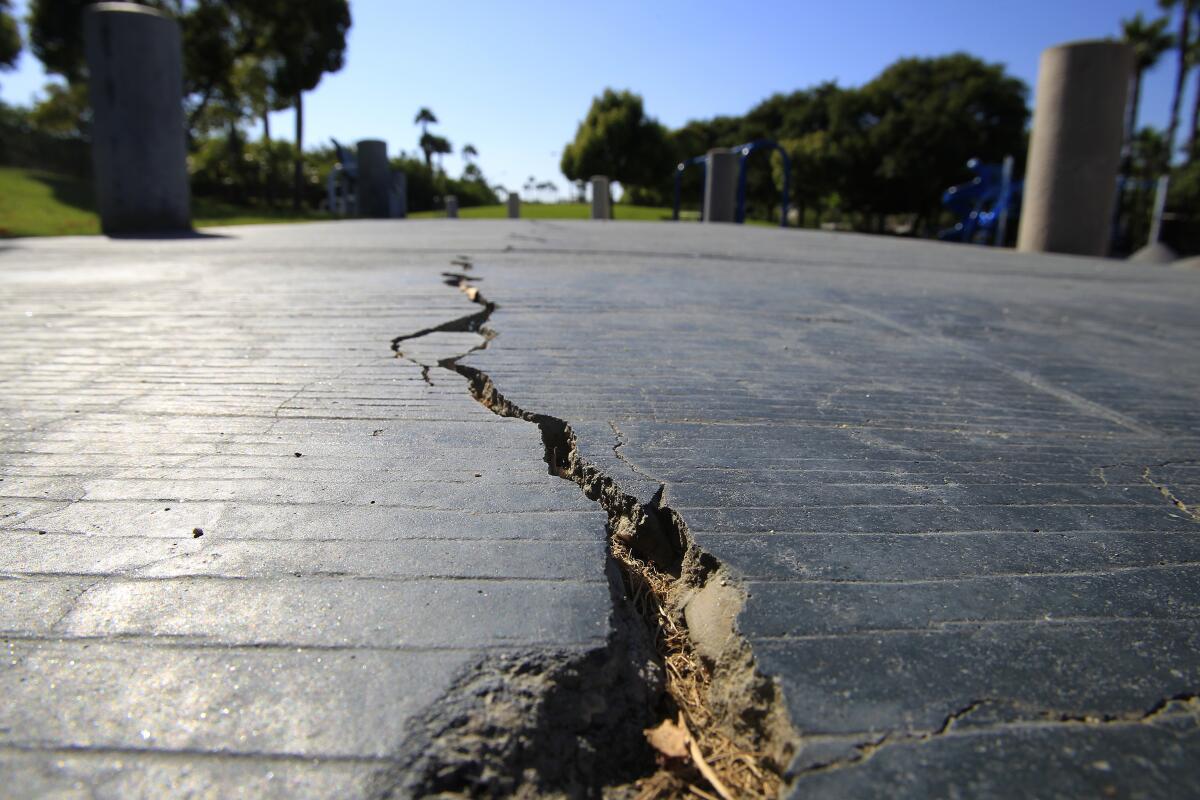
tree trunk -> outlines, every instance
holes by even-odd
[[[1180,108],[1184,86],[1188,70],[1188,62],[1187,53],[1190,37],[1191,8],[1194,0],[1185,0],[1181,5],[1181,21],[1178,46],[1178,65],[1171,107],[1169,125],[1166,136],[1167,152],[1167,164],[1168,168],[1175,151],[1175,141],[1180,115]]]
[[[298,93],[294,99],[295,117],[295,148],[293,171],[293,211],[298,213],[301,209],[303,176],[302,153],[303,125],[303,116],[302,93]]]
[[[1197,150],[1197,144],[1198,128],[1200,128],[1200,66],[1196,71],[1196,86],[1192,110],[1190,130],[1187,149],[1187,154],[1189,159],[1200,157],[1200,153]]]
[[[274,189],[274,174],[271,147],[272,143],[269,118],[269,109],[264,109],[262,115],[265,170],[264,197],[268,206],[273,208],[275,204]]]

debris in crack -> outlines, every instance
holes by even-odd
[[[778,684],[758,671],[749,643],[736,631],[735,621],[745,596],[716,559],[698,547],[681,516],[663,502],[662,488],[648,504],[622,491],[612,478],[581,457],[573,429],[562,419],[528,411],[505,398],[485,372],[459,363],[468,354],[485,348],[495,333],[485,325],[498,306],[484,298],[465,275],[456,275],[456,286],[483,310],[445,324],[393,339],[392,347],[401,356],[401,342],[437,332],[469,330],[483,334],[484,341],[464,354],[439,361],[439,366],[464,377],[475,400],[499,416],[520,419],[536,425],[541,433],[544,460],[551,474],[576,483],[588,498],[606,511],[610,562],[620,569],[626,597],[652,635],[663,670],[666,694],[656,705],[656,720],[677,720],[689,740],[689,758],[665,760],[657,770],[635,782],[637,798],[680,797],[692,791],[701,796],[776,797],[784,785],[784,772],[798,744]],[[494,769],[509,775],[528,769],[521,762]],[[646,741],[638,736],[640,747],[649,753]]]
[[[1200,511],[1190,507],[1178,497],[1174,493],[1168,485],[1156,482],[1152,477],[1151,466],[1146,466],[1143,471],[1142,477],[1145,482],[1156,489],[1160,494],[1193,522],[1200,522]],[[1156,466],[1167,466],[1163,464]]]

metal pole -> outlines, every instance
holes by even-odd
[[[1148,244],[1156,244],[1160,238],[1162,218],[1164,213],[1169,183],[1169,176],[1163,175],[1158,179]]]
[[[1003,247],[1005,243],[1014,161],[1013,156],[1009,155],[1003,159],[1001,184],[999,199],[1000,212],[997,223],[994,246]]]
[[[788,228],[788,223],[790,172],[790,159],[783,147],[777,145],[780,153],[783,165],[783,190],[781,206],[781,227]],[[801,227],[803,223],[801,219],[800,223]]]
[[[682,174],[685,168],[685,164],[681,163],[677,165],[674,177],[673,221],[679,221],[681,200],[681,182]]]

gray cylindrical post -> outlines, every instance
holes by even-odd
[[[390,193],[392,181],[387,155],[386,141],[369,139],[357,141],[356,154],[358,174],[356,190],[357,198],[358,216],[366,218],[389,218],[391,214],[391,206]]]
[[[182,50],[179,25],[173,19],[145,6],[121,2],[88,5],[83,14],[85,55],[89,73],[89,98],[92,109],[93,169],[102,230],[108,234],[191,230],[190,193],[187,170],[183,108]]]
[[[610,193],[610,182],[606,176],[592,176],[590,182],[592,193],[592,208],[591,219],[609,220],[611,216]]]
[[[708,152],[706,161],[705,190],[703,208],[703,221],[708,222],[735,222],[739,155],[724,149],[713,149]]]
[[[515,219],[520,217],[520,195],[516,192],[510,192],[507,197],[507,216],[511,219]]]
[[[457,196],[453,195],[447,195],[444,199],[446,218],[457,218],[459,209]]]
[[[405,218],[407,214],[407,174],[401,170],[394,170],[391,175],[391,190],[389,196],[390,217],[395,218]]]
[[[1065,44],[1045,50],[1041,56],[1018,239],[1018,250],[1104,256],[1108,250],[1124,128],[1123,124],[1127,89],[1134,64],[1133,51],[1126,45],[1111,41],[1088,41]]]

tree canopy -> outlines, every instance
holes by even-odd
[[[670,166],[672,151],[668,144],[666,128],[645,114],[642,97],[631,92],[606,89],[600,97],[594,98],[585,119],[580,123],[574,140],[564,148],[560,166],[567,179],[583,181],[593,175],[604,175],[623,184],[650,184]]]
[[[0,71],[13,68],[22,49],[22,42],[16,21],[11,12],[11,0],[0,0]]]
[[[728,147],[762,138],[777,140],[787,151],[792,161],[791,202],[806,207],[843,207],[867,214],[914,213],[928,217],[937,212],[944,189],[967,178],[966,163],[972,157],[995,162],[1010,154],[1023,160],[1028,116],[1025,85],[998,66],[960,53],[934,58],[908,58],[897,61],[862,88],[844,88],[832,83],[766,98],[743,115],[692,121],[669,133],[647,116],[637,95],[609,90],[594,101],[573,142],[564,149],[561,169],[571,180],[604,173],[622,182],[631,198],[653,204],[669,204],[676,163],[716,147]],[[779,202],[782,161],[762,150],[750,156],[747,184],[747,203],[766,217]],[[684,172],[684,197],[696,201],[700,195],[700,170]]]

